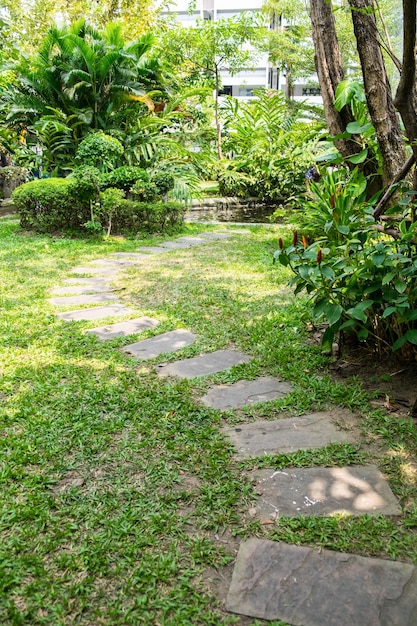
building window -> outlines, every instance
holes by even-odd
[[[232,86],[223,86],[221,90],[219,90],[219,95],[223,95],[232,96]]]

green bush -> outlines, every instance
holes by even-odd
[[[77,229],[90,218],[90,203],[78,197],[74,190],[73,181],[68,178],[50,178],[31,181],[20,186],[13,193],[13,201],[20,216],[20,223],[23,228],[33,229],[39,232],[50,232],[65,229]]]
[[[175,228],[182,224],[184,219],[185,209],[182,204],[174,202],[156,202],[152,203],[146,202],[138,202],[126,199],[117,198],[113,192],[118,190],[109,189],[102,194],[102,211],[100,215],[100,220],[103,225],[107,225],[108,233],[110,224],[112,234],[133,234],[139,232],[162,232],[168,228]],[[103,197],[107,192],[111,192],[111,194]]]
[[[122,190],[111,188],[101,193],[97,202],[90,197],[89,193],[80,194],[80,181],[75,178],[52,178],[32,181],[21,186],[14,192],[13,199],[20,216],[21,227],[42,232],[50,232],[70,230],[75,231],[86,231],[96,234],[104,229],[119,234],[130,234],[142,231],[149,232],[161,232],[165,229],[176,227],[183,223],[185,209],[182,204],[174,202],[137,202],[125,199]]]
[[[104,190],[111,187],[122,189],[127,193],[138,179],[148,179],[146,172],[143,168],[132,166],[122,166],[110,172],[106,173],[101,176],[100,188]]]
[[[102,173],[115,168],[117,164],[117,161],[123,156],[124,150],[123,146],[119,140],[114,137],[107,135],[102,131],[99,131],[88,134],[79,144],[76,154],[76,161],[82,166],[84,165],[97,167]]]
[[[310,205],[310,211],[314,205],[317,210],[310,213],[317,228],[322,223],[321,237],[309,245],[306,238],[295,231],[291,245],[285,248],[281,239],[279,248],[274,256],[282,264],[291,268],[295,275],[291,282],[297,294],[305,289],[311,296],[314,305],[313,318],[315,322],[326,322],[328,327],[323,336],[323,346],[329,350],[335,338],[341,338],[346,333],[354,333],[359,341],[367,341],[380,353],[386,350],[401,350],[403,358],[417,356],[417,223],[408,218],[409,209],[399,206],[392,210],[399,214],[394,233],[394,238],[379,230],[372,215],[372,208],[364,199],[364,189],[361,183],[361,174],[353,173],[343,182],[340,172],[335,172],[322,184],[312,185],[314,197]],[[332,192],[326,199],[326,189]]]

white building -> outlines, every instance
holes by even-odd
[[[243,12],[260,11],[264,0],[196,0],[192,10],[190,10],[190,0],[174,0],[170,5],[169,14],[175,14],[178,20],[185,26],[195,26],[197,18],[215,20],[231,18]],[[233,76],[225,70],[221,71],[223,88],[221,93],[240,98],[247,98],[252,96],[254,89],[263,88],[269,88],[281,90],[285,92],[286,86],[285,76],[269,63],[267,53],[258,58],[256,68],[244,70]],[[312,90],[300,83],[295,85],[294,92],[294,98],[298,100],[307,100],[311,103],[322,104],[322,98]]]

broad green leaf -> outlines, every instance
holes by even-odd
[[[417,329],[411,329],[406,332],[405,336],[408,342],[413,343],[411,344],[417,345]]]
[[[407,287],[407,283],[404,281],[398,279],[394,281],[394,286],[397,292],[400,293],[404,293]]]
[[[360,134],[366,131],[372,127],[372,123],[368,123],[363,125],[356,121],[349,123],[346,127],[346,129],[349,133],[354,134]]]
[[[344,235],[348,235],[350,231],[349,227],[345,225],[339,225],[341,226],[337,226],[337,230],[342,234]]]
[[[397,308],[393,306],[388,306],[384,311],[382,315],[382,318],[385,318],[391,315],[397,311]]]
[[[334,338],[334,332],[331,328],[327,328],[323,335],[322,340],[322,349],[327,352],[331,352]]]
[[[336,305],[328,304],[323,311],[326,318],[328,322],[331,326],[335,324],[340,318],[342,314],[343,310],[343,309],[340,305]]]
[[[374,265],[378,266],[382,264],[385,259],[385,254],[381,253],[377,253],[372,256],[372,260],[374,264]]]
[[[392,281],[396,275],[396,273],[394,272],[389,272],[389,273],[385,275],[382,279],[382,285],[385,285]]]
[[[392,348],[393,352],[397,350],[407,343],[407,340],[405,336],[403,336],[396,340],[397,341],[393,344]]]
[[[366,328],[362,328],[357,332],[357,336],[359,340],[360,341],[364,341],[368,338],[369,334],[368,330]]]
[[[358,164],[363,163],[366,159],[368,155],[368,149],[366,148],[359,152],[359,153],[348,158],[348,162],[349,161],[354,164]]]

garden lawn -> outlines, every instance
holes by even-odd
[[[118,251],[129,251],[145,244],[157,245],[163,238],[136,241],[114,238],[104,241],[65,239],[24,233],[12,218],[0,220],[1,373],[0,386],[0,623],[6,625],[186,625],[259,624],[263,622],[229,615],[222,607],[239,539],[254,536],[412,562],[417,562],[416,455],[416,429],[408,419],[399,419],[373,407],[358,381],[336,382],[327,375],[329,360],[309,338],[304,321],[308,320],[309,305],[305,297],[294,298],[287,286],[289,269],[271,264],[278,237],[290,238],[284,226],[245,227],[246,234],[188,249],[150,256],[146,263],[123,269],[114,285],[121,302],[161,322],[158,327],[140,334],[143,339],[176,328],[186,328],[199,335],[194,345],[151,361],[139,362],[116,349],[138,339],[139,335],[102,343],[84,331],[93,324],[58,322],[48,301],[50,288],[60,285],[73,267]],[[378,463],[405,509],[400,519],[378,517],[282,518],[274,525],[262,525],[247,514],[252,502],[252,487],[243,477],[245,471],[264,465],[266,460],[235,461],[231,446],[220,432],[221,425],[311,412],[337,405],[347,407],[357,414],[358,445],[344,444],[267,459],[269,466],[281,467]],[[267,374],[293,382],[295,390],[284,399],[224,414],[202,406],[198,400],[213,382],[231,382]],[[157,377],[156,364],[232,346],[253,357],[252,361],[206,379],[180,380]],[[196,234],[211,227],[185,226],[182,234]]]

